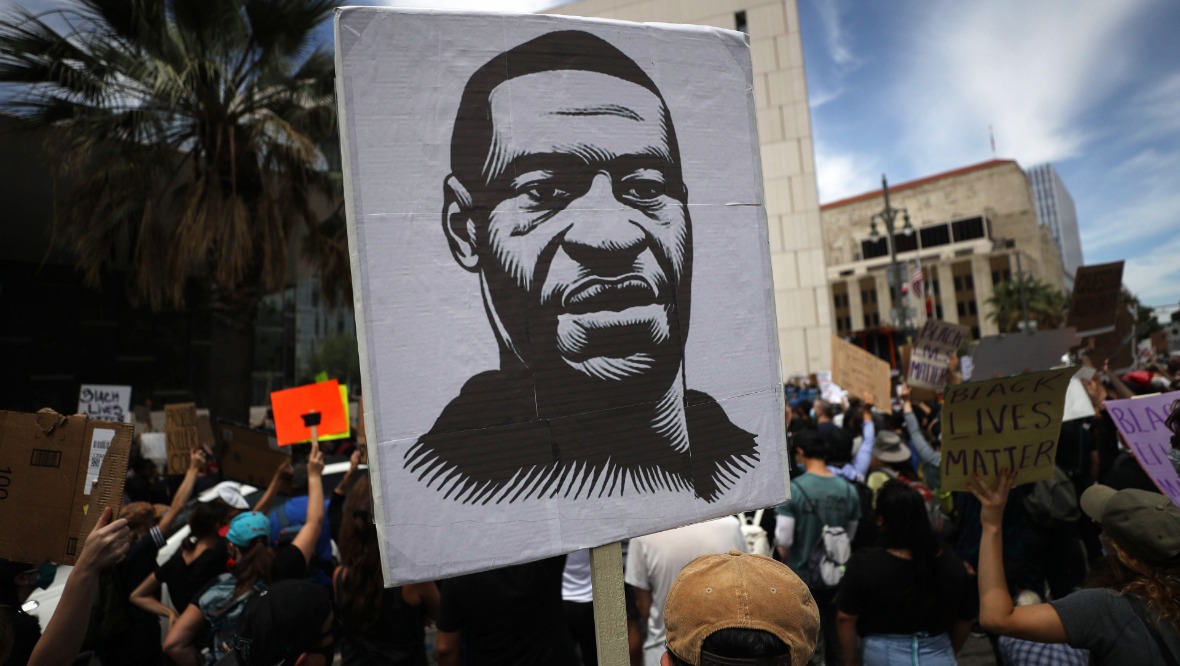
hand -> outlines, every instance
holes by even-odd
[[[291,478],[293,474],[293,468],[290,460],[286,460],[277,467],[273,477],[281,479],[286,478]]]
[[[321,477],[324,466],[323,454],[319,447],[313,443],[307,462],[307,469],[308,477]]]
[[[75,569],[93,573],[97,573],[121,561],[130,548],[130,530],[126,519],[113,520],[114,512],[113,507],[106,507],[91,533],[87,536],[82,552],[75,565]]]
[[[361,463],[362,455],[362,451],[360,447],[357,447],[350,456],[350,465],[348,473],[350,475],[356,471]]]
[[[198,447],[193,449],[190,454],[190,461],[189,470],[199,472],[203,470],[206,462],[206,453],[203,449]]]
[[[167,611],[168,628],[170,631],[172,627],[179,619],[179,614],[174,610],[169,608]]]
[[[870,407],[875,405],[875,397],[873,393],[869,391],[865,391],[863,395],[862,394],[862,399],[866,407]]]
[[[904,404],[910,402],[911,390],[907,383],[901,383],[899,390],[899,397]]]
[[[977,473],[968,482],[968,486],[972,493],[981,503],[981,524],[985,527],[1001,528],[1003,515],[1010,492],[1018,473],[1016,470],[1001,469],[995,489],[991,488]]]

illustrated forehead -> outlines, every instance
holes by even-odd
[[[537,73],[514,78],[496,87],[489,97],[495,137],[493,149],[513,155],[549,151],[573,144],[590,141],[613,153],[650,147],[666,151],[665,115],[661,99],[643,86],[611,76],[595,72],[563,70]]]

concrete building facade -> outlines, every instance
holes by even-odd
[[[1046,163],[1032,167],[1027,171],[1032,187],[1038,219],[1050,232],[1058,248],[1064,274],[1065,287],[1072,290],[1073,280],[1077,270],[1084,262],[1075,206],[1071,195],[1052,164]]]
[[[775,292],[781,368],[784,376],[830,368],[831,306],[828,290],[799,18],[795,0],[584,0],[556,7],[550,13],[633,21],[697,24],[746,32],[750,39],[755,98]]]
[[[1063,273],[1057,247],[1047,229],[1038,223],[1030,181],[1015,160],[995,160],[889,187],[892,207],[908,210],[914,231],[904,234],[901,214],[894,226],[898,260],[906,264],[904,273],[907,283],[919,258],[933,317],[970,327],[973,339],[998,333],[998,325],[987,316],[995,285],[1013,279],[1020,270],[1059,289],[1063,287]],[[865,337],[880,331],[890,333],[899,326],[887,276],[890,259],[889,239],[880,224],[878,240],[871,236],[871,217],[885,208],[882,194],[879,190],[822,205],[822,215],[828,279],[832,295],[832,325],[837,335]],[[909,302],[908,325],[919,326],[927,317],[925,304]]]

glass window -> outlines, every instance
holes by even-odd
[[[952,223],[952,229],[955,242],[961,242],[985,237],[984,222],[982,217],[968,218],[970,219],[960,220]]]
[[[951,243],[949,226],[945,224],[940,225],[925,227],[919,230],[921,237],[921,243],[923,247],[933,247],[950,244]]]
[[[888,256],[889,254],[888,242],[884,236],[875,241],[868,239],[862,240],[862,258],[866,260],[869,259]]]

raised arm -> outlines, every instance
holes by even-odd
[[[307,463],[308,489],[308,499],[306,521],[294,538],[293,543],[303,554],[306,562],[309,564],[314,554],[316,544],[323,525],[325,510],[322,473],[324,467],[323,454],[314,442]]]
[[[126,519],[113,520],[114,509],[107,507],[86,540],[83,550],[65,583],[58,606],[27,662],[32,666],[53,666],[72,663],[76,658],[85,637],[92,607],[98,592],[100,574],[103,570],[116,564],[126,555],[130,547],[130,531]]]
[[[268,513],[270,509],[277,492],[278,487],[284,477],[290,475],[292,469],[290,461],[288,459],[277,467],[263,495],[253,508],[253,511],[264,514]]]
[[[157,526],[161,534],[166,537],[178,518],[181,511],[191,498],[194,490],[197,477],[204,467],[206,459],[206,452],[200,448],[195,448],[190,454],[190,462],[183,479],[174,496],[168,511],[161,519]]]
[[[862,427],[862,443],[853,461],[853,466],[861,481],[867,477],[871,463],[872,457],[872,453],[875,443],[875,424],[872,417],[872,411],[866,407],[864,414],[864,421]]]
[[[923,433],[913,409],[912,403],[910,399],[910,390],[907,385],[903,385],[901,395],[903,402],[903,416],[911,445],[916,452],[920,460],[928,464],[937,466],[941,464],[941,453],[930,446]]]

